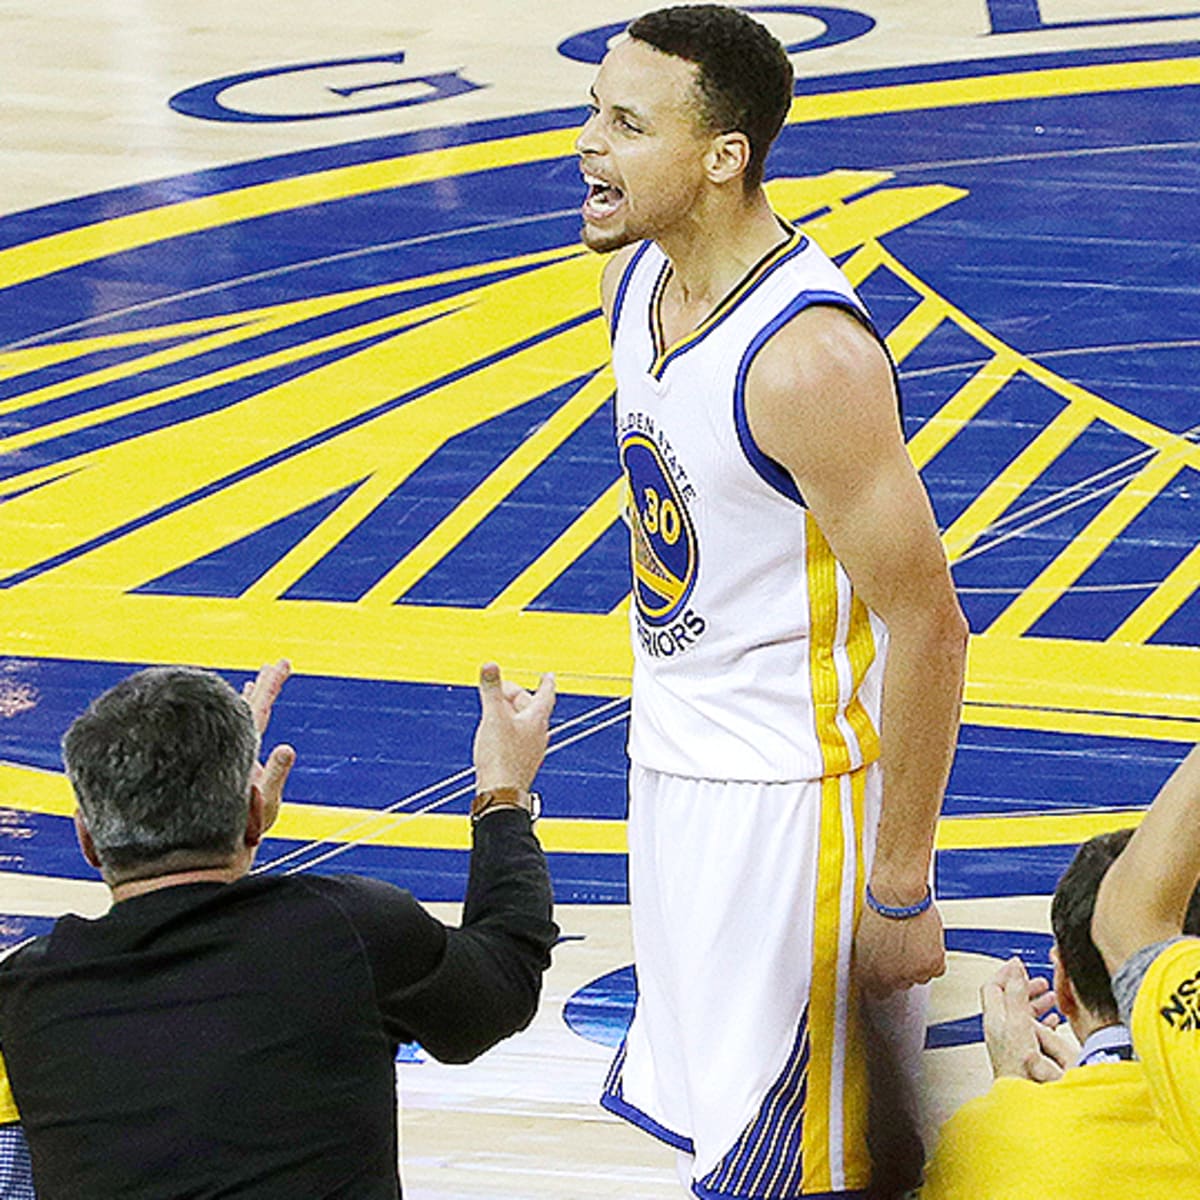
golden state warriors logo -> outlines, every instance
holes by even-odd
[[[644,433],[637,432],[626,435],[621,443],[621,461],[627,482],[634,598],[640,616],[651,626],[665,626],[680,616],[693,589],[697,574],[698,554],[695,534],[685,500],[670,474],[654,441]]]

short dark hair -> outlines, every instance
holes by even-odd
[[[215,673],[187,667],[159,667],[135,673],[104,693],[73,723],[63,739],[63,758],[84,820],[106,874],[129,879],[146,873],[145,868],[169,858],[174,868],[227,861],[240,843],[248,813],[251,775],[260,743],[249,704]]]
[[[1051,923],[1062,966],[1080,1000],[1097,1016],[1115,1022],[1119,1017],[1108,971],[1091,935],[1091,925],[1099,886],[1105,874],[1129,842],[1134,829],[1122,829],[1093,837],[1082,845],[1056,886],[1051,907]],[[1184,932],[1194,935],[1200,933],[1200,890],[1199,886],[1192,895],[1185,918]]]
[[[750,142],[751,156],[743,181],[748,190],[761,184],[767,152],[782,127],[792,100],[793,70],[783,46],[764,26],[737,9],[715,3],[664,8],[640,16],[628,28],[629,35],[661,52],[696,64],[703,106],[702,119],[712,132],[743,132]]]

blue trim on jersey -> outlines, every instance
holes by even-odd
[[[611,1093],[603,1093],[600,1099],[600,1106],[636,1126],[673,1148],[689,1154],[695,1154],[694,1143],[688,1138],[673,1132],[660,1124],[619,1096]]]
[[[769,487],[803,507],[805,502],[791,474],[779,463],[764,452],[756,443],[750,429],[745,407],[745,387],[748,373],[754,359],[769,339],[804,309],[817,305],[828,305],[842,308],[861,320],[870,319],[845,296],[839,292],[809,291],[800,294],[783,310],[758,332],[744,354],[736,375],[733,402],[734,421],[740,445],[750,465]]]
[[[809,244],[808,236],[794,228],[788,240],[795,239],[795,244],[789,246],[786,241],[772,249],[747,274],[701,325],[672,348],[660,347],[661,324],[659,320],[659,306],[661,289],[665,284],[666,272],[671,268],[670,259],[665,260],[664,269],[652,293],[649,307],[652,333],[656,354],[656,361],[650,372],[655,379],[661,381],[672,363],[703,342],[751,295],[780,268],[806,249]]]
[[[625,1101],[622,1094],[622,1074],[627,1053],[627,1037],[622,1041],[607,1074],[600,1099],[600,1106],[678,1150],[691,1154],[696,1153],[692,1140],[661,1125],[639,1109]]]
[[[611,329],[614,339],[626,296],[635,269],[649,247],[650,242],[643,242],[631,258],[619,282],[615,296],[611,321]]]

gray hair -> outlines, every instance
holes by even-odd
[[[240,843],[248,816],[251,773],[258,754],[259,738],[249,704],[214,673],[180,666],[141,670],[102,694],[73,723],[62,741],[64,763],[86,825],[106,874],[135,876],[162,858],[208,865],[230,858]]]

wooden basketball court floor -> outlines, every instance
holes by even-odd
[[[477,664],[492,656],[525,682],[553,668],[562,693],[541,790],[564,937],[534,1026],[469,1068],[441,1068],[416,1050],[400,1065],[406,1193],[425,1200],[679,1196],[671,1153],[605,1115],[594,1102],[632,1001],[623,858],[623,741],[628,680],[625,563],[595,258],[579,249],[573,132],[604,45],[639,9],[622,3],[344,0],[338,5],[217,0],[190,10],[164,0],[0,0],[0,941],[15,942],[65,910],[100,911],[105,893],[74,850],[57,739],[86,700],[137,664],[190,661],[242,678],[264,660],[287,655],[296,667],[273,731],[300,748],[288,808],[262,858],[263,870],[356,870],[398,881],[449,914],[463,887],[467,772]],[[1200,10],[1193,0],[850,0],[846,4],[749,4],[788,44],[798,75],[796,106],[769,166],[773,202],[838,257],[871,306],[901,367],[910,449],[930,489],[973,632],[963,732],[939,838],[937,871],[951,950],[951,971],[934,989],[926,1067],[930,1125],[986,1083],[976,988],[1008,954],[1047,970],[1047,895],[1079,840],[1133,821],[1200,729],[1197,513],[1200,350]]]

